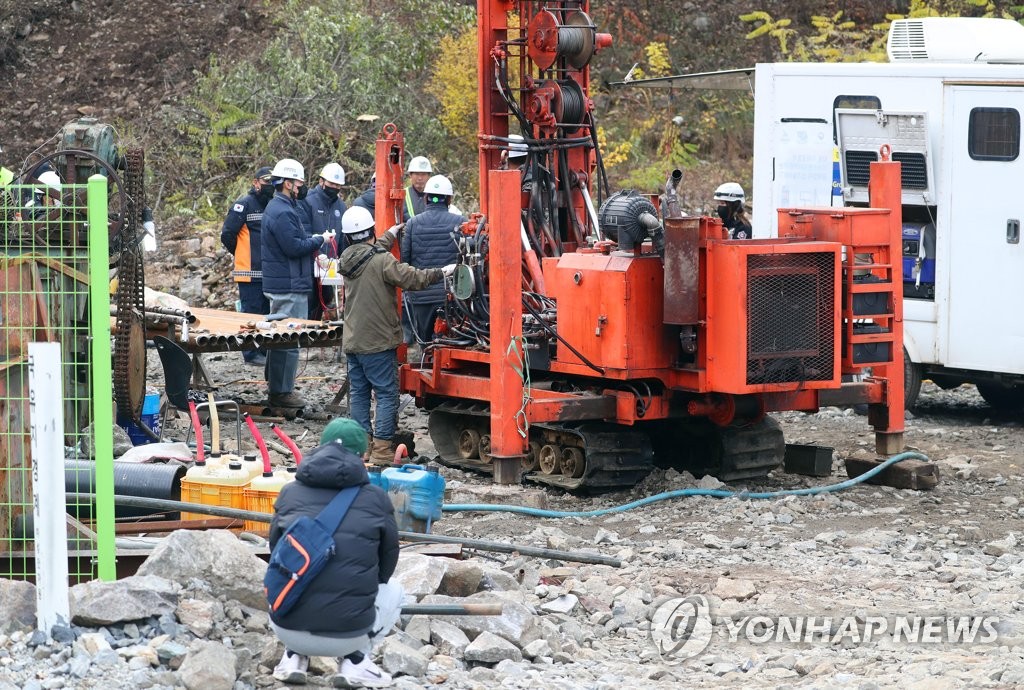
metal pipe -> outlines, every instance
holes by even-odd
[[[607,565],[614,567],[621,567],[623,563],[618,559],[598,554],[579,552],[570,552],[552,549],[484,540],[472,539],[432,534],[425,534],[401,532],[401,538],[407,541],[416,542],[461,544],[466,547],[489,551],[505,553],[517,553],[527,556],[565,560],[574,562]]]
[[[614,567],[622,567],[622,562],[618,559],[598,554],[579,552],[573,552],[484,540],[463,538],[441,535],[399,531],[400,539],[411,542],[444,543],[456,544],[475,549],[503,553],[518,553],[525,556],[548,558],[573,562],[606,565]],[[216,506],[134,496],[114,495],[115,504],[120,505],[171,511],[182,511],[259,522],[271,522],[273,515],[266,513]],[[87,493],[68,493],[67,501],[80,501],[95,500],[95,495]]]
[[[197,322],[197,317],[190,311],[157,306],[151,307],[145,307],[145,312],[149,313],[180,317],[186,318],[190,324]]]
[[[501,615],[503,610],[503,603],[467,603],[461,604],[407,604],[402,606],[401,611],[402,615]]]
[[[602,242],[605,238],[600,226],[597,213],[593,204],[586,185],[580,184],[579,187],[585,202],[586,208],[598,240]]]

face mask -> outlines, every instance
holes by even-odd
[[[337,200],[340,190],[336,188],[332,188],[324,187],[323,190],[326,196],[332,201]]]
[[[308,192],[308,187],[304,184],[298,188],[297,193],[294,198],[297,200],[301,200],[305,199]]]
[[[265,203],[269,201],[273,196],[274,192],[274,188],[267,184],[261,186],[257,192],[256,196],[260,201]]]
[[[720,205],[717,209],[718,216],[720,217],[723,222],[726,222],[730,219],[731,213],[730,209],[728,205]]]

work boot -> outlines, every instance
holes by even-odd
[[[391,439],[378,439],[374,438],[370,449],[369,460],[370,464],[385,467],[391,467],[394,463],[394,457],[395,451],[392,445]]]
[[[296,408],[301,408],[306,405],[306,401],[297,394],[293,392],[287,393],[271,393],[269,396],[269,407]]]

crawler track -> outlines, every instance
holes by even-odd
[[[585,490],[606,491],[635,485],[655,467],[655,450],[657,446],[658,464],[690,469],[700,474],[712,474],[725,481],[762,477],[781,464],[785,447],[782,432],[775,420],[765,419],[723,428],[708,425],[665,424],[636,428],[598,422],[532,425],[530,429],[530,452],[523,462],[523,475],[526,480],[572,491]],[[428,429],[441,464],[491,475],[489,426],[490,410],[486,403],[449,401],[430,410]]]

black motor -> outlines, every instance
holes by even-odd
[[[654,246],[660,255],[664,252],[664,243],[662,227],[657,215],[657,210],[651,201],[634,190],[623,190],[608,198],[599,211],[599,222],[604,235],[617,242],[621,250],[631,251],[649,237],[653,240]]]

